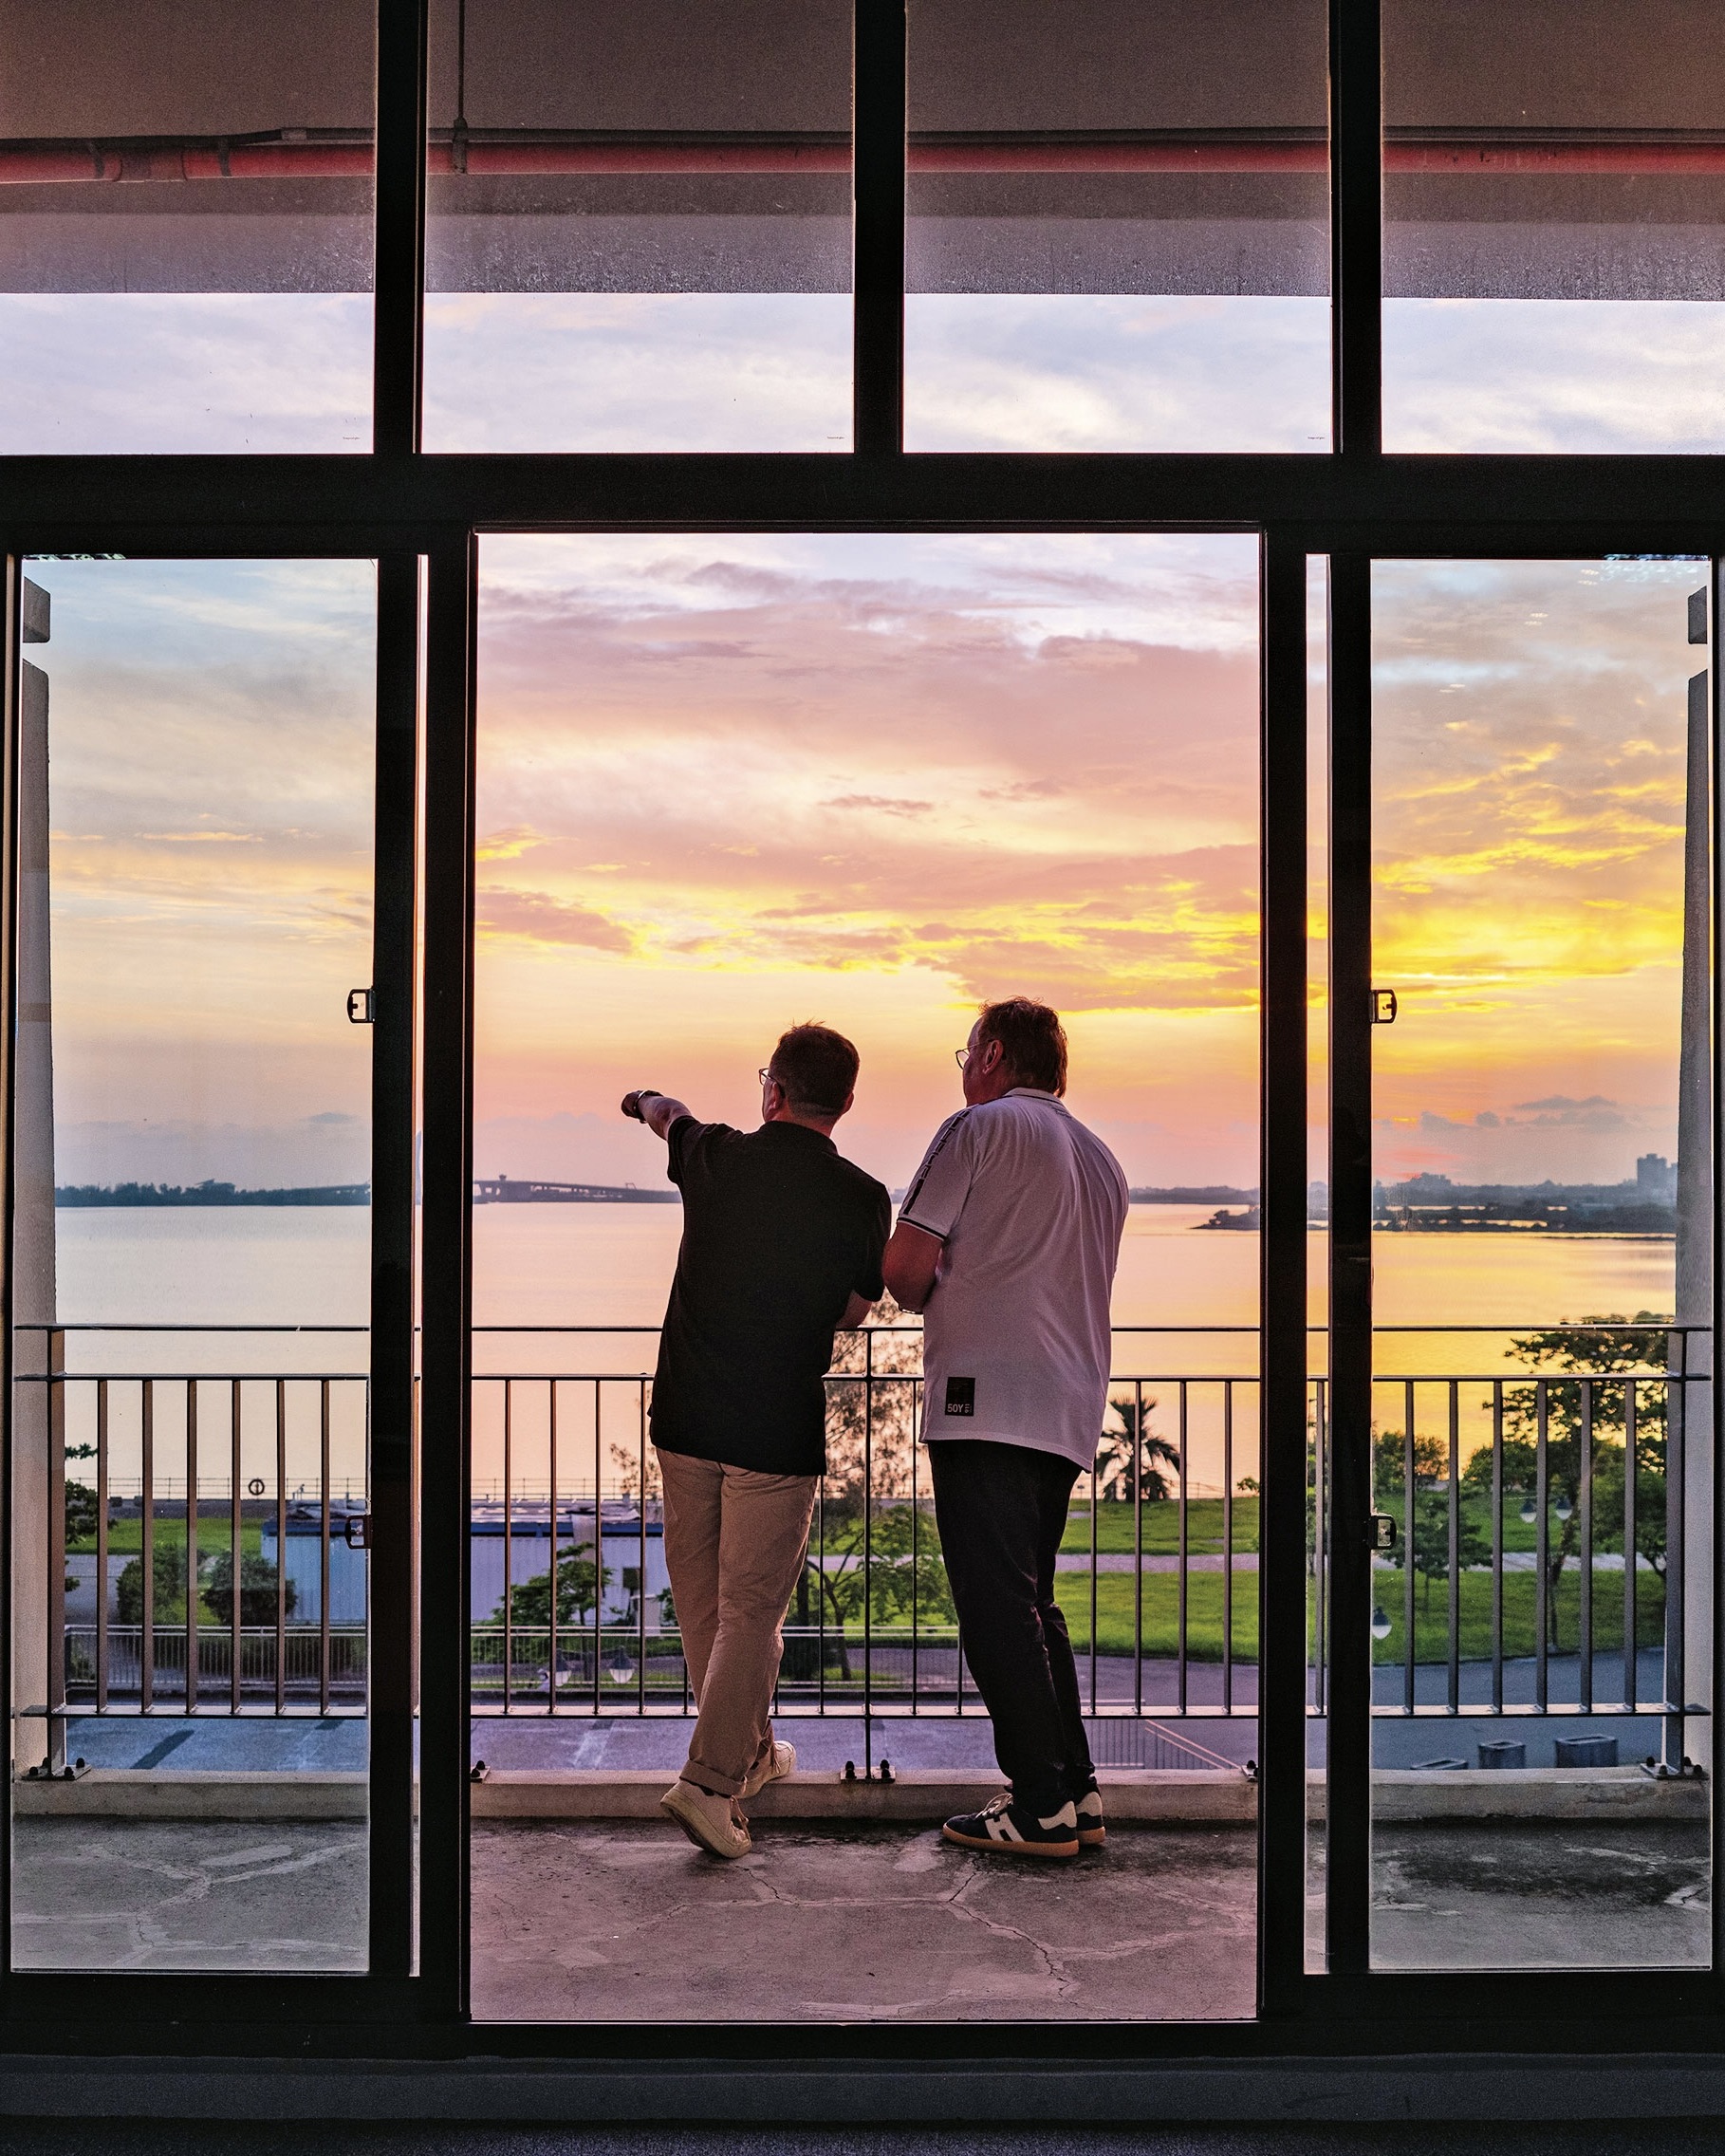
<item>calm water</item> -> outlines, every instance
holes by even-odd
[[[60,1313],[70,1323],[363,1325],[366,1314],[367,1213],[361,1209],[254,1209],[77,1210],[58,1215]],[[1380,1324],[1537,1326],[1596,1313],[1671,1309],[1675,1247],[1668,1240],[1525,1236],[1379,1236],[1373,1256]],[[475,1209],[475,1321],[481,1326],[654,1326],[660,1315],[682,1222],[677,1206],[492,1206]],[[1202,1231],[1209,1208],[1135,1206],[1129,1216],[1114,1302],[1116,1325],[1196,1330],[1255,1323],[1258,1239],[1254,1233]],[[1312,1273],[1322,1271],[1323,1236],[1312,1236]]]
[[[58,1216],[60,1311],[67,1324],[352,1327],[365,1322],[368,1215],[362,1209],[118,1209],[67,1212]],[[584,1326],[595,1330],[578,1342],[518,1332],[483,1334],[474,1347],[479,1371],[636,1373],[652,1368],[651,1334],[604,1329],[657,1325],[674,1262],[682,1216],[676,1206],[488,1206],[475,1210],[475,1323],[483,1328]],[[1379,1320],[1383,1326],[1491,1326],[1503,1330],[1471,1342],[1430,1331],[1386,1337],[1378,1361],[1385,1372],[1482,1372],[1506,1366],[1512,1330],[1589,1316],[1672,1309],[1674,1248],[1669,1241],[1526,1236],[1379,1236],[1374,1253]],[[1116,1372],[1147,1380],[1160,1404],[1153,1428],[1171,1423],[1173,1378],[1244,1375],[1254,1366],[1252,1335],[1206,1333],[1204,1329],[1255,1324],[1258,1239],[1254,1233],[1202,1231],[1209,1208],[1134,1207],[1129,1217],[1114,1303],[1117,1326],[1159,1329],[1120,1339]],[[68,1359],[73,1369],[329,1372],[363,1369],[362,1336],[318,1329],[235,1340],[139,1332],[73,1339]],[[1194,1478],[1208,1482],[1220,1473],[1222,1388],[1198,1385],[1188,1395]],[[1236,1412],[1236,1473],[1254,1472],[1253,1402],[1242,1394]],[[481,1411],[474,1474],[483,1483],[498,1469],[492,1415]],[[633,1447],[634,1389],[621,1385],[606,1391],[621,1439]],[[362,1472],[358,1429],[338,1440],[337,1477]],[[1321,1279],[1325,1239],[1312,1236],[1313,1280]]]

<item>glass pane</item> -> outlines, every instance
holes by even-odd
[[[0,0],[0,453],[362,452],[371,448],[374,11],[371,0],[282,0],[269,8],[235,8],[219,0],[68,0],[50,9]]]
[[[22,707],[14,1344],[13,1571],[17,1769],[12,1787],[13,1965],[31,1969],[362,1969],[367,1954],[367,1452],[370,1029],[347,1023],[346,994],[370,976],[375,591],[367,563],[106,561],[32,563]]]
[[[481,550],[472,1578],[473,1754],[510,1780],[473,1791],[473,1998],[487,2018],[1240,2017],[1252,2012],[1257,1638],[1257,543],[1248,537],[664,535],[485,539]],[[696,1855],[656,1807],[688,1755],[693,1709],[645,1413],[682,1222],[662,1143],[618,1112],[624,1092],[648,1083],[749,1130],[761,1120],[760,1069],[785,1027],[814,1014],[847,1033],[862,1057],[855,1107],[835,1127],[837,1146],[900,1196],[961,1092],[954,1059],[983,997],[1013,992],[1052,1000],[1071,1038],[1070,1108],[1115,1150],[1135,1191],[1115,1288],[1113,1373],[1093,1471],[1078,1479],[1056,1568],[1088,1742],[1112,1815],[1107,1874],[1057,1909],[1044,1881],[988,1874],[964,1889],[987,1920],[954,1931],[950,1903],[968,1857],[937,1838],[941,1819],[999,1788],[991,1725],[962,1654],[917,1423],[921,1324],[888,1301],[838,1343],[827,1392],[827,1471],[788,1616],[774,1714],[800,1772],[751,1804],[762,1925],[739,1956],[736,1874]],[[888,1762],[906,1810],[869,1827]]]
[[[844,0],[747,0],[719,9],[686,0],[589,0],[577,11],[555,0],[433,0],[423,440],[428,449],[451,451],[845,451],[851,443],[850,9]]]
[[[1326,14],[1321,0],[1077,1],[1057,10],[1024,0],[910,0],[905,442],[913,451],[1322,451],[1330,439]]]
[[[1401,452],[1698,453],[1725,449],[1720,358],[1725,349],[1725,278],[1716,236],[1725,207],[1725,137],[1719,129],[1725,73],[1712,10],[1649,0],[1384,0],[1384,198],[1383,430],[1386,448]]]
[[[1710,1961],[1709,1785],[1685,1761],[1711,1768],[1711,1141],[1709,1125],[1709,567],[1702,561],[1382,563],[1374,572],[1374,982],[1397,999],[1375,1031],[1375,1508],[1398,1522],[1398,1548],[1376,1560],[1373,1782],[1373,1964],[1387,1968],[1698,1966]]]

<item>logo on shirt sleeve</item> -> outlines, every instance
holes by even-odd
[[[975,1380],[971,1377],[949,1377],[946,1382],[944,1413],[948,1416],[974,1417],[975,1410]]]

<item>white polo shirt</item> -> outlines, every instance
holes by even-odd
[[[961,1109],[940,1127],[911,1184],[898,1217],[943,1241],[937,1284],[925,1313],[923,1439],[988,1440],[1059,1454],[1087,1471],[1095,1461],[1104,1425],[1111,1354],[1110,1296],[1129,1200],[1125,1176],[1108,1148],[1047,1090],[1017,1087],[996,1101]]]

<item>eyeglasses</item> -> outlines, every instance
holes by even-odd
[[[973,1050],[968,1047],[954,1050],[955,1063],[961,1071],[967,1068]]]
[[[770,1083],[775,1084],[779,1082],[770,1068],[763,1068],[756,1073],[764,1088]]]

